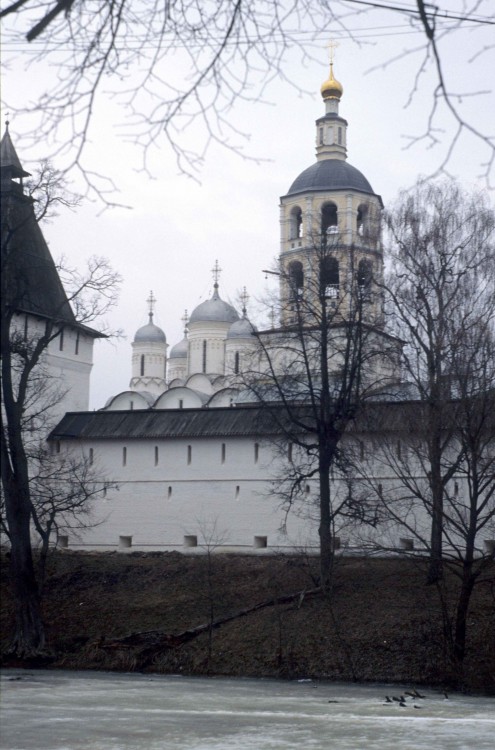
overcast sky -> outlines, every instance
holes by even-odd
[[[147,321],[147,299],[151,289],[157,300],[154,321],[164,329],[170,347],[182,339],[184,309],[189,311],[212,294],[212,268],[217,258],[223,271],[220,278],[220,296],[236,304],[241,290],[246,285],[253,311],[267,284],[262,269],[270,267],[279,250],[279,197],[285,194],[298,174],[314,162],[314,122],[325,110],[318,90],[328,75],[327,39],[340,37],[339,29],[327,28],[310,46],[313,59],[302,64],[299,51],[288,50],[283,70],[285,79],[271,82],[259,103],[239,101],[231,114],[232,122],[251,137],[243,146],[247,159],[217,145],[210,147],[197,181],[180,174],[166,141],[158,143],[148,155],[149,174],[139,169],[142,165],[140,148],[119,138],[115,124],[123,118],[109,98],[101,97],[97,105],[87,164],[111,178],[119,190],[115,200],[132,207],[102,211],[102,204],[86,202],[75,212],[66,211],[42,229],[55,259],[63,254],[80,265],[93,254],[106,256],[124,278],[119,303],[108,319],[109,326],[123,329],[127,338],[116,342],[96,342],[90,408],[100,408],[108,397],[127,388],[131,374],[131,342],[137,328]],[[339,38],[334,73],[345,89],[339,113],[348,120],[348,161],[362,172],[389,207],[400,189],[410,187],[419,175],[430,175],[441,164],[457,127],[444,107],[436,124],[439,143],[431,149],[424,140],[407,149],[407,136],[425,133],[436,80],[431,70],[420,75],[416,94],[408,105],[422,53],[404,54],[424,43],[422,35],[412,30],[405,15],[384,11],[350,17],[354,38]],[[495,67],[494,26],[467,24],[443,38],[440,46],[447,86],[454,94],[465,118],[482,131],[494,136],[495,106],[492,84]],[[25,168],[29,170],[49,151],[41,141],[33,149],[22,139],[29,121],[11,112],[44,90],[57,64],[34,63],[26,69],[31,56],[26,44],[4,46],[3,100],[11,120],[10,133]],[[486,187],[480,176],[489,151],[467,131],[458,143],[447,168],[468,187]],[[479,5],[476,13],[493,18],[493,5],[488,0]],[[464,2],[442,2],[448,9],[465,11]],[[192,128],[187,136],[193,143],[202,136]],[[82,189],[76,178],[73,189]]]

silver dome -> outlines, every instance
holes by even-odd
[[[247,318],[243,317],[242,319],[238,320],[232,324],[227,334],[227,339],[242,338],[248,338],[252,336],[255,329],[254,327]]]
[[[189,324],[197,322],[208,322],[213,321],[220,322],[233,323],[239,319],[238,314],[234,308],[220,298],[216,287],[212,298],[198,305],[192,313],[189,319]]]
[[[166,336],[162,329],[152,323],[152,314],[150,314],[148,324],[139,328],[134,337],[134,343],[166,343]]]
[[[176,358],[186,358],[188,353],[188,341],[186,337],[179,342],[170,349],[169,359]]]

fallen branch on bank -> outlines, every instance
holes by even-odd
[[[143,631],[132,633],[121,638],[113,638],[109,641],[103,637],[95,644],[99,648],[106,650],[137,649],[141,657],[145,662],[161,651],[177,648],[206,632],[216,629],[228,623],[262,609],[292,602],[297,600],[298,609],[307,597],[316,596],[322,592],[322,587],[315,588],[272,598],[243,609],[229,615],[174,634],[166,633],[160,630]],[[140,666],[145,666],[141,661]]]

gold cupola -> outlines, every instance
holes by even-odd
[[[343,94],[343,87],[340,82],[335,79],[333,72],[333,62],[330,62],[330,71],[329,78],[322,84],[321,89],[321,93],[324,101],[331,99],[335,99],[340,100]]]

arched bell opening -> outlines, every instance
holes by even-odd
[[[288,269],[289,285],[291,299],[296,299],[302,296],[304,292],[304,272],[302,263],[299,261],[292,261],[289,265]]]
[[[302,211],[299,206],[296,206],[291,209],[290,216],[290,225],[289,238],[293,240],[294,239],[300,239],[303,235],[303,220]]]
[[[326,298],[331,299],[338,299],[340,295],[340,278],[339,263],[337,259],[332,256],[324,258],[321,263],[320,280],[322,290]]]
[[[357,278],[358,290],[361,297],[364,301],[369,301],[371,297],[371,288],[373,273],[372,264],[369,260],[361,259],[358,265]]]
[[[337,205],[331,202],[323,204],[321,211],[321,233],[324,238],[330,234],[334,234],[338,232],[338,212]]]

